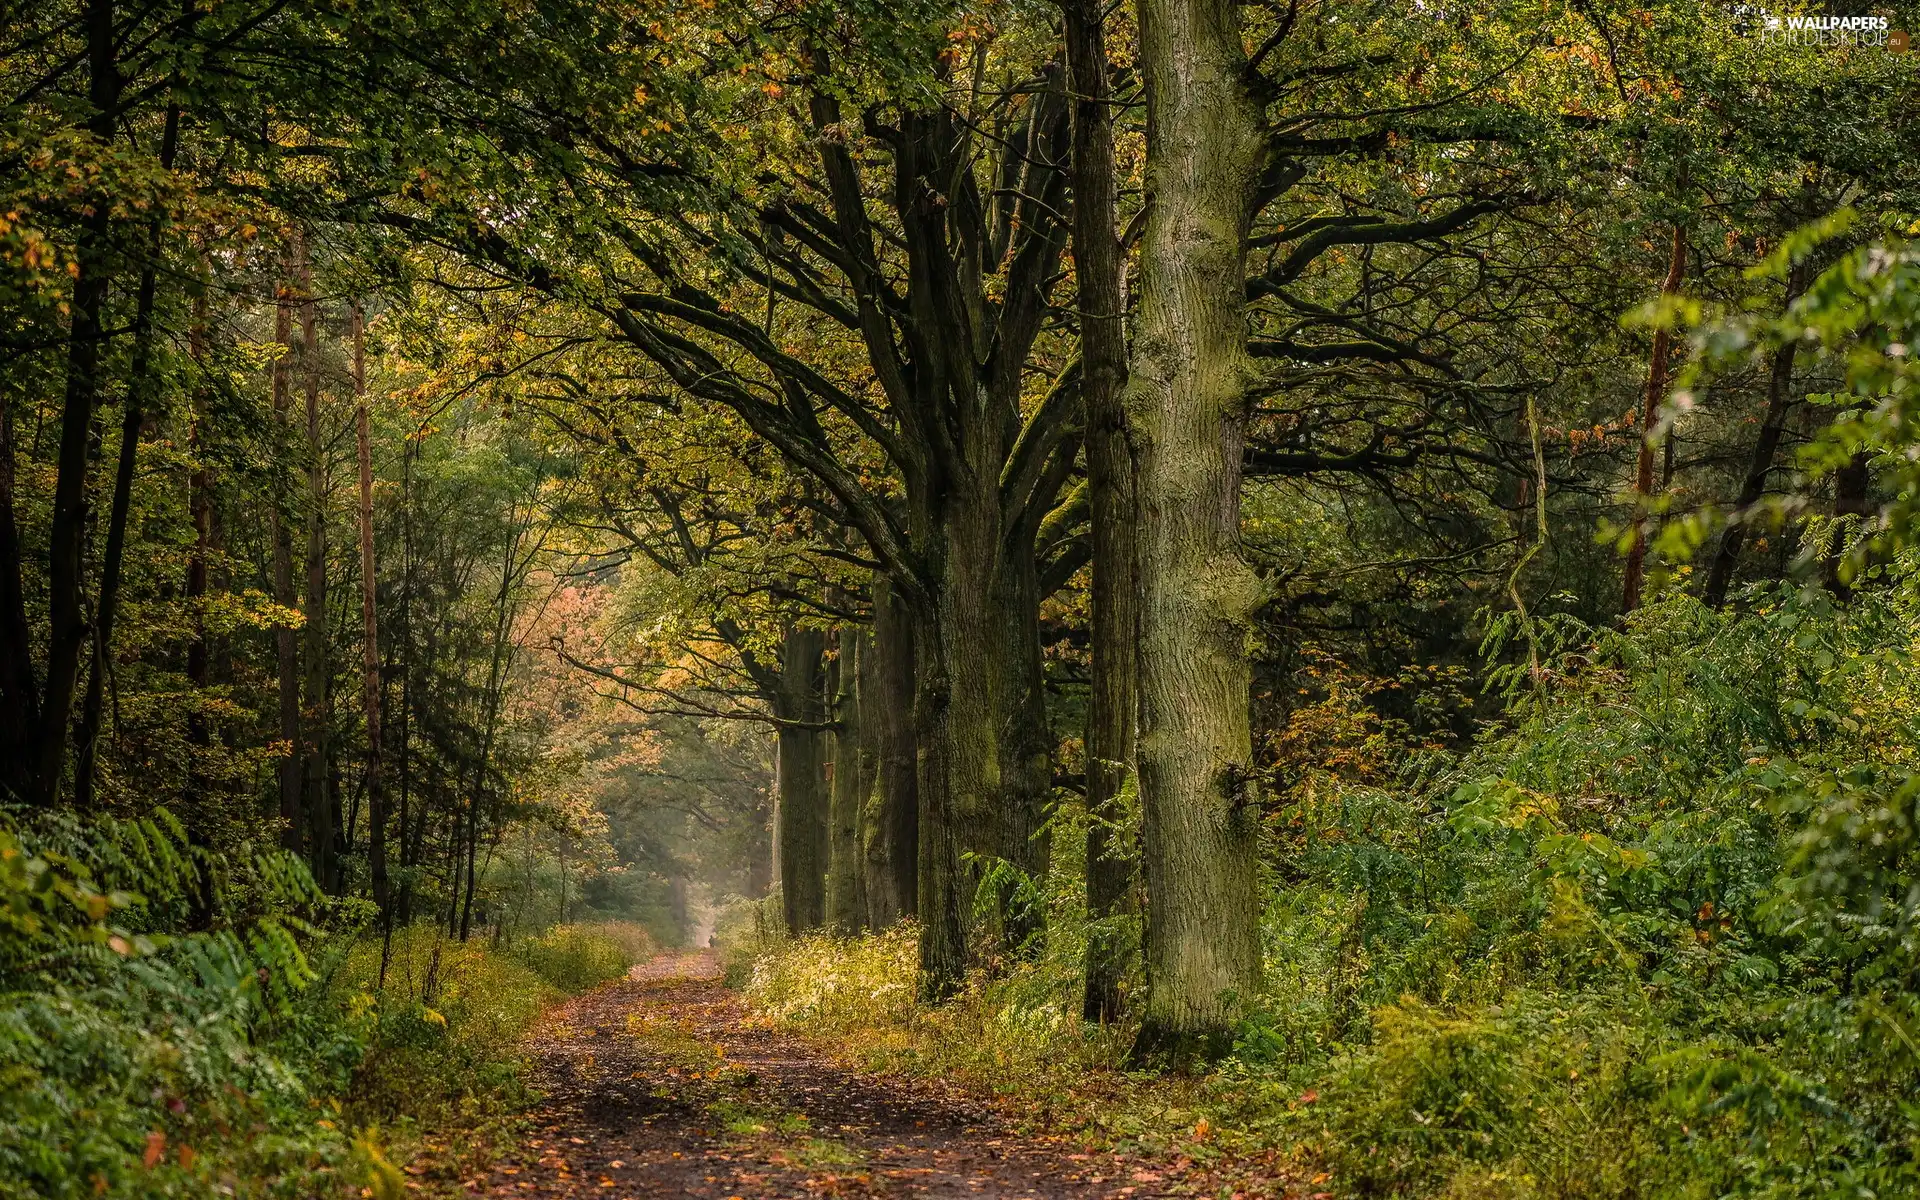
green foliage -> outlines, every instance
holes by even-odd
[[[303,945],[318,931],[303,917],[325,907],[301,863],[276,851],[224,866],[189,846],[178,824],[161,809],[149,820],[84,822],[68,816],[23,820],[9,812],[0,828],[0,979],[0,1195],[53,1197],[107,1194],[200,1195],[222,1182],[237,1194],[303,1196],[333,1189],[352,1158],[326,1100],[341,1089],[360,1054],[365,1026],[314,1004],[313,974]],[[173,933],[190,912],[205,931]]]
[[[525,1096],[519,1044],[545,1007],[565,996],[618,978],[652,951],[650,935],[632,925],[574,925],[559,927],[497,950],[476,939],[462,944],[437,927],[415,926],[395,934],[381,980],[382,945],[376,938],[356,942],[337,965],[327,986],[337,1008],[366,1013],[372,1022],[364,1057],[358,1063],[347,1092],[348,1112],[356,1122],[383,1125],[400,1138],[474,1125],[511,1111]]]

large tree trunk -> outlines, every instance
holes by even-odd
[[[876,759],[863,832],[866,852],[868,921],[873,929],[884,929],[917,911],[918,821],[917,758],[912,717],[915,687],[913,626],[910,614],[887,581],[877,577],[874,586],[874,617],[872,639],[861,661],[860,718]]]
[[[80,664],[90,633],[83,593],[83,568],[89,519],[88,479],[95,414],[101,389],[102,356],[108,336],[103,321],[110,280],[112,206],[103,195],[93,197],[92,210],[82,222],[76,247],[76,276],[70,307],[67,366],[49,544],[48,577],[49,632],[44,695],[38,707],[37,766],[30,790],[34,799],[49,806],[57,803],[62,787],[71,713]],[[123,82],[116,59],[114,3],[110,0],[90,0],[84,11],[90,80],[89,97],[93,111],[86,126],[103,146],[114,139]]]
[[[861,806],[870,788],[871,772],[862,752],[865,739],[861,721],[860,684],[867,632],[858,626],[845,626],[837,632],[838,651],[832,672],[834,729],[825,910],[826,923],[837,933],[852,935],[861,932],[866,926],[865,868],[861,845]]]
[[[302,752],[297,642],[294,627],[282,622],[275,631],[279,736],[287,751],[277,764],[279,813],[283,848],[296,853],[302,850],[304,826],[301,803]],[[294,300],[290,281],[278,289],[275,316],[275,338],[280,351],[271,372],[272,404],[276,430],[284,430],[289,417],[292,363],[292,320]],[[287,526],[281,495],[275,495],[271,509],[274,601],[286,611],[298,606],[293,579],[291,530]]]
[[[796,627],[787,634],[781,649],[781,681],[776,716],[783,721],[777,736],[777,845],[785,924],[789,933],[796,935],[819,929],[825,916],[828,802],[824,763],[824,706],[822,668],[825,638],[820,630]]]
[[[367,742],[365,773],[369,818],[368,850],[372,896],[380,910],[383,928],[391,930],[391,918],[386,839],[387,817],[382,738],[382,691],[378,635],[376,558],[374,553],[370,419],[365,380],[364,313],[357,301],[351,308],[352,369],[355,398],[358,471],[358,511],[363,651],[363,705]]]
[[[957,820],[968,778],[977,777],[985,760],[977,747],[971,745],[955,719],[948,646],[939,620],[919,613],[913,623],[916,636],[915,656],[919,671],[914,709],[915,735],[919,755],[916,785],[918,840],[916,860],[917,907],[920,923],[918,954],[918,992],[923,1001],[938,1002],[958,991],[967,966],[965,888]]]
[[[1671,337],[1671,331],[1663,326],[1655,331],[1643,404],[1641,439],[1636,468],[1636,505],[1643,505],[1652,497],[1654,450],[1651,439],[1657,425],[1659,408],[1666,395]],[[1648,533],[1645,514],[1637,514],[1640,525],[1635,531],[1624,570],[1622,612],[1630,613],[1640,605]],[[1684,276],[1687,250],[1683,227],[1677,224],[1673,228],[1669,268],[1661,289],[1662,298],[1677,294]]]
[[[304,731],[303,787],[308,827],[308,852],[314,876],[324,889],[337,890],[336,836],[328,764],[330,661],[328,651],[326,504],[326,446],[320,418],[320,366],[311,268],[303,235],[300,253],[300,317],[308,461],[308,528],[304,601]]]
[[[1132,465],[1121,398],[1126,372],[1121,260],[1115,224],[1115,186],[1109,68],[1100,0],[1065,0],[1066,51],[1074,98],[1073,122],[1074,262],[1080,309],[1084,439],[1091,522],[1091,679],[1085,742],[1088,827],[1086,839],[1086,901],[1091,928],[1087,948],[1082,1012],[1088,1021],[1107,1022],[1120,1016],[1123,939],[1113,925],[1123,912],[1131,882],[1130,855],[1113,841],[1124,817],[1118,800],[1132,764],[1136,701],[1134,679],[1136,635]]]
[[[1138,765],[1148,906],[1145,942],[1148,995],[1137,1050],[1143,1056],[1186,1060],[1224,1052],[1237,1018],[1262,981],[1256,875],[1260,807],[1250,777],[1248,626],[1263,601],[1263,587],[1240,554],[1239,491],[1250,370],[1244,327],[1244,248],[1263,151],[1260,111],[1246,90],[1244,55],[1236,6],[1229,0],[1144,0],[1141,9],[1141,64],[1147,91],[1149,213],[1141,249],[1140,296],[1126,408],[1135,472],[1140,600]]]

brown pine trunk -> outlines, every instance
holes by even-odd
[[[825,635],[816,629],[796,628],[787,633],[781,648],[781,681],[776,716],[785,722],[777,733],[777,849],[786,931],[796,935],[820,929],[825,917],[825,874],[827,867],[828,800],[824,758],[824,709],[822,659],[825,647]]]
[[[1084,438],[1093,549],[1091,568],[1091,679],[1085,740],[1087,793],[1086,898],[1091,931],[1088,939],[1082,1008],[1086,1020],[1106,1023],[1121,1015],[1124,940],[1116,928],[1132,883],[1126,849],[1113,841],[1123,816],[1118,800],[1133,759],[1135,622],[1132,467],[1121,397],[1126,375],[1121,259],[1116,229],[1110,78],[1100,0],[1065,0],[1066,51],[1074,98],[1073,122],[1074,262],[1080,309]]]
[[[1653,475],[1654,449],[1651,439],[1657,424],[1659,409],[1666,393],[1671,336],[1670,330],[1664,327],[1655,331],[1643,406],[1641,438],[1636,469],[1636,504],[1644,504],[1651,499],[1654,488]],[[1645,514],[1640,514],[1641,527],[1636,529],[1628,555],[1624,573],[1622,613],[1630,613],[1639,607],[1643,583],[1647,536]],[[1669,268],[1660,295],[1667,297],[1677,294],[1684,276],[1687,249],[1683,227],[1677,224],[1673,229]]]
[[[388,815],[385,790],[382,736],[382,693],[378,635],[376,558],[374,554],[370,418],[365,379],[364,313],[356,300],[350,314],[358,469],[358,518],[363,636],[363,705],[367,742],[365,771],[369,826],[368,849],[372,897],[380,910],[384,930],[392,928],[386,840]]]
[[[863,735],[859,689],[867,633],[858,626],[846,626],[837,631],[838,653],[832,670],[833,718],[831,788],[825,910],[825,922],[834,932],[850,936],[866,929],[865,861],[861,849],[861,809],[872,775],[862,760]]]
[[[861,721],[876,758],[863,833],[866,853],[868,920],[873,929],[883,929],[917,912],[918,821],[917,766],[912,716],[915,690],[914,643],[910,613],[886,580],[875,578],[873,637],[862,660]]]
[[[302,751],[297,642],[293,626],[282,623],[276,630],[276,661],[279,734],[287,752],[277,763],[279,812],[283,848],[299,854],[304,844],[304,825],[301,803]],[[284,429],[289,417],[292,363],[292,320],[294,301],[290,281],[278,289],[275,317],[275,336],[280,352],[271,371],[272,403],[276,429]],[[287,525],[281,496],[276,495],[271,508],[274,602],[284,609],[293,610],[298,604],[293,581],[291,532]]]
[[[1139,306],[1125,410],[1135,473],[1139,622],[1137,755],[1148,907],[1144,944],[1148,993],[1136,1054],[1183,1061],[1224,1053],[1239,1014],[1262,980],[1255,869],[1261,808],[1250,775],[1248,628],[1265,592],[1240,552],[1239,491],[1250,369],[1244,334],[1244,250],[1263,153],[1261,113],[1247,91],[1238,9],[1230,0],[1145,0],[1140,7],[1142,72],[1147,89],[1147,184],[1150,207],[1141,248]]]
[[[303,235],[300,252],[300,318],[308,461],[308,518],[305,589],[303,721],[304,729],[303,789],[308,829],[308,853],[314,876],[330,892],[338,888],[334,810],[328,768],[330,662],[328,652],[325,440],[320,417],[320,365],[311,267]]]

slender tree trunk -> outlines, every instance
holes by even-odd
[[[1239,490],[1250,371],[1244,328],[1244,247],[1264,152],[1260,110],[1247,91],[1239,12],[1231,0],[1142,0],[1140,61],[1147,90],[1147,184],[1150,206],[1141,249],[1141,290],[1125,412],[1135,471],[1139,622],[1137,755],[1148,907],[1144,944],[1148,994],[1136,1053],[1182,1061],[1225,1052],[1235,1022],[1262,979],[1255,869],[1260,809],[1250,771],[1248,628],[1265,590],[1240,553]]]
[[[886,579],[876,578],[874,585],[874,618],[872,640],[862,661],[861,722],[875,753],[874,778],[864,825],[867,871],[868,922],[873,929],[884,929],[917,911],[918,816],[916,747],[912,719],[915,683],[913,628],[910,613]]]
[[[476,861],[480,822],[480,804],[487,782],[487,772],[496,735],[511,629],[511,602],[513,584],[518,576],[516,557],[524,529],[516,529],[507,542],[497,600],[496,623],[485,701],[485,719],[482,746],[467,804],[467,827],[465,845],[465,893],[459,916],[459,938],[464,943],[470,935],[472,909],[476,888]],[[456,886],[460,876],[456,868]]]
[[[410,820],[412,796],[411,712],[414,635],[412,620],[414,565],[412,541],[412,479],[413,439],[406,439],[402,447],[401,533],[402,539],[402,579],[400,617],[399,812],[401,882],[395,922],[403,928],[412,921],[414,867],[418,866],[424,831],[424,820],[417,826]]]
[[[187,676],[197,693],[210,684],[210,648],[206,628],[204,605],[209,582],[209,561],[212,550],[212,476],[204,434],[210,392],[197,381],[192,393],[189,433],[189,456],[192,464],[188,481],[188,506],[195,537],[185,583],[185,597],[193,618],[194,636],[187,653]],[[198,378],[204,379],[207,368],[208,313],[205,287],[201,287],[194,295],[189,333],[189,352]],[[189,742],[199,749],[211,744],[211,730],[197,695],[189,722]]]
[[[157,387],[152,375],[153,316],[158,260],[161,253],[160,227],[155,220],[137,288],[132,350],[104,556],[101,587],[95,613],[94,654],[77,733],[74,781],[76,806],[84,810],[93,807],[98,741],[102,727],[105,689],[112,662],[112,640],[123,573],[127,528],[140,439]],[[177,106],[168,106],[159,157],[162,170],[170,172],[177,147],[180,112]]]
[[[107,338],[103,320],[111,275],[111,205],[104,196],[95,196],[90,214],[83,218],[76,247],[76,275],[70,309],[67,367],[49,545],[48,589],[49,631],[44,696],[39,705],[37,764],[32,797],[49,806],[58,802],[63,782],[71,712],[81,659],[91,633],[83,597],[83,568],[90,517],[88,480],[95,415],[101,389],[102,357]],[[118,103],[124,82],[117,67],[114,0],[89,0],[84,10],[92,113],[86,128],[104,147],[115,139]]]
[[[103,561],[100,590],[95,609],[92,659],[75,734],[74,805],[84,811],[93,808],[98,745],[103,719],[106,682],[111,667],[112,637],[122,579],[128,517],[144,414],[143,397],[151,359],[152,311],[157,274],[151,263],[142,270],[137,292],[130,377],[125,401]]]
[[[301,803],[302,747],[297,642],[293,626],[283,623],[276,628],[276,658],[279,735],[287,750],[277,767],[282,847],[298,854],[303,846],[304,821]],[[292,361],[293,284],[289,280],[278,289],[275,317],[275,338],[280,350],[271,373],[272,401],[276,432],[284,432],[289,419]],[[277,605],[289,611],[298,605],[293,579],[291,532],[286,522],[281,495],[275,495],[271,510],[274,598]]]
[[[320,411],[320,364],[311,266],[303,234],[300,252],[300,319],[308,460],[308,521],[304,612],[304,793],[308,825],[308,850],[315,878],[330,892],[338,889],[334,808],[327,765],[329,757],[330,668],[327,593],[326,497],[327,490],[326,449]]]
[[[372,897],[380,908],[383,930],[390,932],[392,923],[386,842],[388,818],[385,789],[382,738],[382,689],[378,632],[376,559],[374,549],[370,417],[365,378],[364,313],[359,301],[353,304],[350,317],[356,416],[363,655],[363,703],[367,742],[365,772],[369,817],[368,851]]]
[[[753,823],[750,833],[749,842],[746,893],[749,899],[760,900],[770,895],[774,874],[774,849],[772,829],[773,805],[769,796],[763,791],[756,796],[751,818]]]
[[[824,736],[819,727],[825,721],[822,661],[826,641],[821,630],[796,627],[788,632],[781,647],[781,678],[777,716],[783,721],[799,723],[780,726],[777,736],[778,765],[777,840],[784,917],[788,933],[797,935],[819,929],[825,918],[825,874],[828,863],[828,799],[824,765]]]
[[[1121,398],[1127,372],[1120,250],[1117,234],[1110,75],[1100,0],[1064,0],[1065,40],[1073,97],[1074,263],[1080,310],[1083,403],[1092,542],[1091,629],[1092,676],[1086,727],[1087,812],[1086,879],[1088,917],[1093,924],[1087,948],[1082,1012],[1088,1021],[1107,1022],[1120,1016],[1124,940],[1113,926],[1124,909],[1132,878],[1125,849],[1113,842],[1124,818],[1119,799],[1132,762],[1136,702],[1134,676],[1136,634],[1132,465]]]
[[[33,742],[38,722],[38,690],[32,658],[31,633],[25,606],[24,557],[16,515],[15,450],[14,422],[9,389],[0,389],[0,798],[18,802],[31,798],[35,791]]]
[[[871,777],[861,765],[863,738],[859,686],[867,633],[858,626],[845,626],[837,631],[838,652],[833,671],[833,757],[831,786],[829,852],[825,906],[826,923],[837,933],[849,935],[860,933],[866,925],[865,871],[860,839],[861,807]]]
[[[1655,331],[1642,415],[1642,434],[1636,467],[1636,504],[1644,504],[1653,494],[1654,447],[1651,440],[1657,424],[1659,410],[1666,393],[1671,339],[1670,329],[1663,327]],[[1624,574],[1622,612],[1631,612],[1639,607],[1643,583],[1647,536],[1643,518],[1640,527],[1636,529],[1628,555]],[[1677,294],[1684,276],[1687,251],[1684,229],[1677,223],[1673,229],[1669,268],[1660,295],[1667,297]]]
[[[1792,378],[1798,346],[1796,339],[1775,350],[1770,371],[1767,409],[1727,528],[1723,531],[1710,570],[1704,594],[1705,603],[1716,609],[1723,607],[1754,515],[1773,465],[1787,418],[1798,400],[1792,390]],[[1804,289],[1809,268],[1805,262],[1793,268],[1786,286],[1786,303],[1789,307]]]

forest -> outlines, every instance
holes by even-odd
[[[1609,0],[0,0],[0,1197],[670,1196],[1915,1197],[1920,1191],[1920,108],[1920,3]]]

